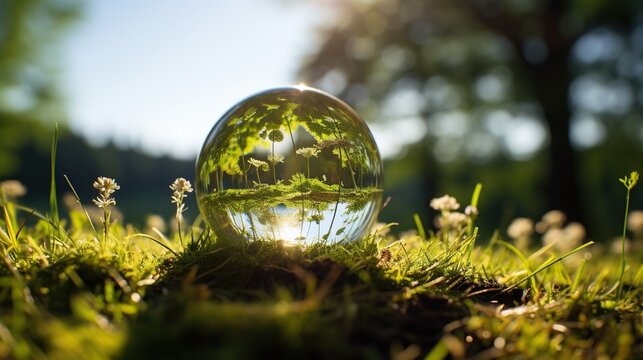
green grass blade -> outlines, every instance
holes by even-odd
[[[476,240],[478,236],[479,228],[475,227],[471,236],[470,244],[467,252],[467,265],[471,265],[471,256],[473,252],[475,245]]]
[[[5,245],[10,246],[11,244],[11,240],[8,234],[0,227],[0,242],[4,243]],[[6,249],[3,246],[2,251],[3,249],[3,253]]]
[[[477,208],[478,206],[479,199],[482,189],[482,183],[477,183],[474,189],[474,191],[472,195],[471,204],[472,206]]]
[[[471,203],[470,203],[473,208],[477,210],[478,206],[479,199],[482,189],[482,185],[481,183],[477,183],[474,189],[471,200]],[[468,216],[470,217],[467,230],[467,233],[469,237],[473,236],[475,225],[475,221],[477,217],[477,213],[473,213]]]
[[[70,241],[75,247],[76,243],[75,240],[62,228],[60,226],[56,226],[52,220],[50,216],[46,216],[31,208],[20,205],[16,205],[16,209],[23,211],[47,223],[49,226],[58,228],[58,232],[60,232],[61,237],[57,239],[62,240],[63,237]]]
[[[80,206],[84,213],[89,223],[89,224],[98,239],[99,236],[88,212],[84,205],[82,203],[76,191],[67,175],[63,175],[63,176],[71,190],[77,202]]]
[[[7,207],[3,207],[2,206],[5,223],[7,230],[6,234],[8,235],[10,241],[13,248],[17,250],[19,246],[17,240],[16,235],[13,228],[12,223],[10,219],[9,214],[6,208]]]
[[[515,254],[521,261],[522,262],[524,267],[527,272],[532,273],[532,270],[529,261],[520,250],[515,246],[514,245],[502,240],[497,239],[496,242],[497,243],[504,246],[505,247]],[[530,285],[535,292],[536,288],[536,284],[534,279],[530,279]]]
[[[535,276],[539,273],[543,271],[566,258],[579,251],[593,244],[594,244],[593,240],[588,242],[576,248],[564,255],[559,257],[552,261],[548,260],[531,274],[518,282],[502,291],[501,293],[505,293],[512,290],[524,282],[529,280]]]
[[[585,267],[587,260],[583,259],[580,264],[575,274],[573,283],[572,284],[570,288],[570,293],[573,294],[580,283],[580,280]]]
[[[154,237],[147,234],[139,233],[128,236],[124,239],[128,240],[132,238],[143,238],[151,240],[157,244],[161,246],[176,256],[179,256],[177,252],[172,249],[171,248],[169,244],[166,244],[162,241]]]
[[[425,229],[421,220],[418,214],[416,213],[414,213],[413,218],[420,237],[423,241],[426,240],[426,234]]]
[[[446,358],[449,353],[449,351],[446,345],[443,341],[440,341],[439,343],[434,346],[432,350],[428,353],[424,359],[425,360],[441,360],[445,358]]]
[[[57,237],[60,238],[60,230],[59,232],[60,220],[58,206],[56,186],[56,157],[58,138],[58,123],[55,126],[51,149],[51,172],[50,195],[49,201],[50,209],[50,216],[52,221],[54,225],[54,230]]]

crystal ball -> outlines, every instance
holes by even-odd
[[[221,241],[234,243],[261,240],[278,240],[287,245],[346,242],[358,240],[368,232],[379,211],[382,194],[382,164],[377,146],[366,124],[351,107],[337,98],[321,91],[306,87],[287,87],[268,90],[249,97],[232,107],[212,128],[197,159],[195,183],[197,201],[202,216]]]

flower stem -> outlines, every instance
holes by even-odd
[[[625,245],[626,235],[627,221],[629,210],[630,192],[630,188],[627,188],[626,197],[625,215],[624,217],[621,247],[620,271],[619,280],[617,291],[617,300],[621,300],[622,294],[623,282],[626,265],[625,258]]]
[[[103,249],[106,245],[108,240],[109,227],[110,219],[111,212],[105,206],[104,211],[104,230]]]
[[[272,156],[273,162],[272,160],[273,178],[273,179],[275,186],[277,182],[276,177],[276,172],[275,167],[276,169],[275,153],[274,149],[275,145],[275,143],[276,142],[272,141]]]
[[[178,214],[177,215],[177,229],[181,246],[181,247],[185,246],[183,244],[182,232],[181,227],[181,219],[182,215],[180,213]]]

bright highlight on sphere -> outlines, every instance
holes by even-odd
[[[196,195],[201,214],[220,240],[231,243],[258,240],[278,240],[287,245],[357,241],[367,232],[374,221],[381,202],[382,188],[382,164],[377,146],[365,122],[344,102],[319,90],[299,86],[268,90],[245,99],[230,109],[214,126],[207,138],[197,160],[196,173]]]

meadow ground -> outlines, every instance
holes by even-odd
[[[173,230],[163,231],[161,223],[139,230],[110,219],[119,186],[107,178],[97,180],[99,216],[88,205],[70,209],[68,218],[60,219],[55,195],[47,215],[21,207],[4,186],[0,227],[0,241],[3,264],[0,268],[0,357],[13,358],[363,358],[373,359],[514,358],[643,358],[643,315],[641,311],[642,239],[618,244],[617,250],[585,240],[580,224],[565,224],[564,214],[551,212],[535,225],[530,219],[516,219],[509,228],[506,240],[499,231],[490,239],[478,239],[475,223],[479,186],[464,213],[454,199],[446,196],[432,201],[430,206],[439,211],[437,232],[427,231],[421,220],[416,218],[417,227],[394,237],[389,231],[394,224],[378,224],[368,236],[348,244],[316,244],[304,247],[286,246],[279,241],[263,240],[234,245],[220,243],[199,218],[191,225],[175,220]],[[189,184],[173,183],[173,199],[180,220]]]

